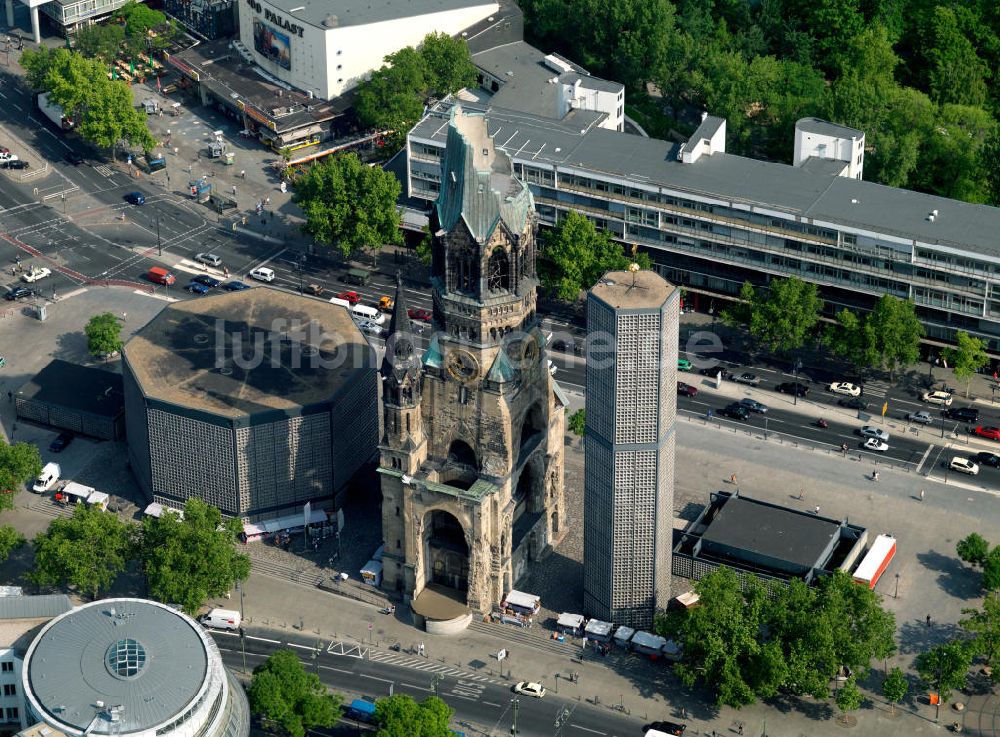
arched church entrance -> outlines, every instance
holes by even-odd
[[[433,510],[426,516],[424,547],[428,581],[443,586],[463,592],[468,590],[469,560],[469,549],[462,526],[455,516],[443,510]]]

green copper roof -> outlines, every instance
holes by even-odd
[[[500,490],[499,486],[479,477],[467,490],[436,482],[408,477],[403,483],[421,489],[446,494],[457,497],[479,500]],[[401,470],[379,467],[376,472],[403,479],[404,475]]]
[[[513,175],[511,160],[506,154],[495,149],[493,140],[488,134],[484,115],[464,113],[459,104],[452,109],[445,152],[442,161],[441,189],[436,203],[438,218],[442,228],[450,232],[460,220],[465,222],[473,237],[480,243],[486,243],[501,220],[514,235],[521,234],[534,207],[533,199],[529,189]]]
[[[504,383],[512,381],[515,377],[516,373],[507,356],[506,350],[501,349],[498,353],[496,358],[486,377],[487,380],[496,383]]]
[[[423,355],[422,360],[423,365],[427,367],[438,368],[443,368],[443,357],[436,333],[431,339],[430,343]]]

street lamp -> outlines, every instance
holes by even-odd
[[[510,734],[514,737],[518,736],[517,717],[519,702],[517,696],[514,696],[511,700],[513,719]]]
[[[898,588],[900,576],[901,575],[897,572],[895,575],[895,585],[893,597],[895,600],[898,596]]]
[[[158,255],[162,257],[162,244],[160,234],[160,222],[158,212],[155,219],[157,240]]]
[[[431,685],[431,691],[434,696],[439,696],[439,688],[440,684],[443,679],[442,675],[438,673],[435,673],[432,678]]]
[[[793,406],[797,405],[797,400],[799,392],[797,377],[798,377],[798,373],[802,367],[802,361],[797,357],[793,369]]]

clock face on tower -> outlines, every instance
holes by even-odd
[[[465,350],[458,349],[454,349],[448,352],[445,362],[445,367],[448,372],[455,380],[463,382],[470,381],[478,377],[480,370],[479,362],[473,354]]]

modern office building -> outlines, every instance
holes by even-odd
[[[148,500],[173,508],[182,508],[187,498],[197,497],[219,508],[224,514],[252,521],[301,510],[304,503],[312,502],[314,508],[338,506],[353,474],[375,456],[378,439],[378,389],[374,353],[343,306],[263,288],[171,303],[125,345],[122,359],[130,464]]]
[[[242,686],[224,666],[218,648],[209,633],[188,616],[159,602],[119,597],[84,604],[51,620],[40,632],[26,652],[20,681],[31,718],[71,737],[110,735],[117,737],[248,737],[250,711]]]
[[[41,44],[41,34],[39,10],[47,16],[58,31],[67,36],[78,27],[93,23],[106,17],[126,4],[127,0],[21,0],[29,9],[34,43]],[[6,0],[6,17],[8,29],[14,27],[14,0]]]
[[[457,95],[465,109],[476,109],[475,97],[499,149],[512,157],[515,174],[530,186],[542,224],[553,225],[570,209],[584,214],[623,244],[637,244],[652,255],[655,270],[674,284],[685,287],[694,306],[737,295],[746,279],[763,286],[772,278],[794,276],[818,284],[830,315],[842,308],[868,310],[884,293],[914,300],[930,341],[948,342],[959,329],[985,339],[992,354],[1000,356],[1000,208],[977,205],[858,180],[863,168],[863,134],[809,118],[798,123],[795,146],[799,166],[765,162],[725,153],[725,121],[708,115],[688,141],[682,144],[615,132],[573,110],[563,120],[523,111],[528,103],[497,105],[478,90]],[[440,164],[453,98],[434,105],[408,135],[407,195],[430,202],[440,190]],[[531,89],[520,90],[530,102]]]
[[[635,628],[650,627],[657,609],[665,608],[670,594],[675,449],[676,387],[680,291],[652,271],[609,272],[590,290],[587,301],[588,339],[611,346],[606,355],[592,354],[587,362],[584,505],[584,612],[589,616]]]

